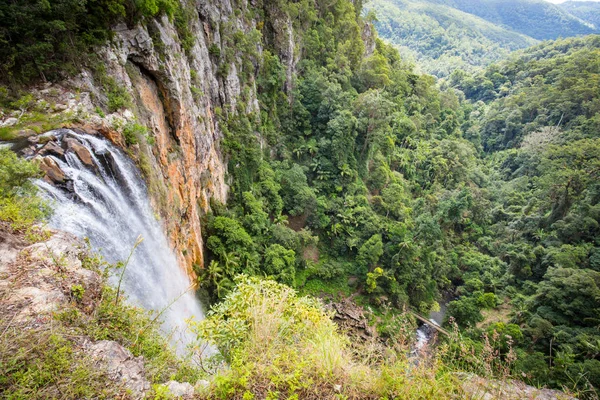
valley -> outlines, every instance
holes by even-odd
[[[566,3],[557,7],[541,1],[501,2],[374,0],[364,5],[346,0],[328,2],[267,0],[252,2],[165,0],[60,0],[51,4],[0,2],[0,15],[10,17],[0,31],[0,261],[0,366],[0,395],[8,398],[391,399],[515,398],[596,399],[600,385],[600,186],[600,38],[593,23],[595,5]],[[426,318],[436,318],[441,335],[420,326]]]

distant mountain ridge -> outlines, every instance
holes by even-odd
[[[380,36],[399,47],[403,56],[412,56],[423,71],[439,77],[447,76],[456,68],[468,70],[495,62],[506,57],[510,52],[536,44],[537,40],[494,24],[481,18],[446,5],[420,0],[371,0],[366,6],[368,10],[374,12],[376,16],[375,26]]]
[[[558,5],[560,8],[579,18],[587,23],[591,24],[596,30],[600,30],[600,2],[586,1],[567,1],[569,2],[562,3]]]
[[[555,39],[559,37],[565,37],[598,33],[598,30],[586,23],[580,18],[568,12],[566,8],[555,5],[543,0],[429,0],[434,3],[446,5],[480,17],[488,21],[539,40]]]
[[[543,0],[371,0],[366,5],[366,9],[376,14],[375,24],[380,36],[397,46],[405,57],[412,57],[423,71],[441,78],[447,76],[457,68],[469,71],[488,65],[504,58],[512,51],[531,46],[543,40],[600,33],[600,2],[570,1],[557,6]]]

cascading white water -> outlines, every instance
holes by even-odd
[[[435,329],[427,324],[422,324],[416,331],[415,341],[412,346],[411,355],[414,357],[419,357],[424,350],[427,350],[427,346],[431,344],[432,340],[435,336]],[[429,319],[431,323],[440,327],[444,320],[447,306],[444,301],[440,303],[438,303],[439,309],[438,311],[431,311],[429,314]]]
[[[139,235],[143,236],[143,241],[136,249],[125,271],[122,287],[130,302],[149,310],[164,311],[161,316],[164,330],[171,334],[172,341],[181,353],[194,338],[187,328],[186,321],[191,318],[198,320],[204,319],[203,309],[190,286],[190,279],[179,266],[150,204],[146,187],[137,168],[124,153],[105,139],[89,135],[81,135],[69,130],[61,130],[48,133],[60,141],[65,137],[73,137],[89,150],[95,164],[94,168],[86,167],[74,153],[68,151],[63,159],[52,157],[73,184],[72,190],[65,190],[39,180],[38,185],[51,201],[54,212],[49,222],[50,227],[69,232],[81,238],[88,237],[93,249],[99,252],[111,263],[127,259]],[[118,277],[112,277],[115,284]]]

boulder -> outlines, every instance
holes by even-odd
[[[11,302],[14,304],[21,304],[22,306],[19,313],[15,318],[16,321],[23,321],[33,317],[39,318],[43,314],[47,314],[59,310],[63,304],[67,303],[67,298],[60,290],[47,284],[44,284],[39,287],[30,286],[22,287],[14,291],[11,295]]]
[[[50,141],[40,149],[39,154],[44,156],[47,155],[53,155],[61,158],[64,157],[64,150],[53,141]]]
[[[114,341],[102,340],[89,345],[86,350],[99,366],[105,368],[108,374],[116,381],[120,381],[131,393],[133,399],[142,399],[150,388],[150,383],[145,377],[145,373],[143,357],[134,357],[130,351]]]
[[[0,124],[1,127],[8,127],[16,125],[18,123],[18,119],[13,117],[9,117],[11,118],[8,118],[2,122]]]
[[[34,146],[29,146],[22,149],[19,154],[23,157],[28,159],[34,157],[36,154],[36,147]]]
[[[96,272],[83,268],[82,259],[86,252],[84,243],[79,239],[73,235],[59,230],[44,242],[33,244],[24,249],[30,263],[42,265],[49,265],[56,264],[59,259],[60,268],[63,273],[67,273],[70,278],[86,287],[94,287],[100,284],[101,279]]]
[[[75,153],[77,156],[86,167],[93,168],[95,167],[92,157],[88,149],[83,146],[80,142],[72,138],[68,138],[63,141],[67,144],[67,149]]]
[[[66,180],[66,176],[64,172],[60,168],[56,162],[50,157],[43,157],[40,164],[40,168],[45,174],[45,178],[49,183],[54,184],[63,184]]]
[[[338,302],[334,302],[326,304],[326,308],[334,312],[333,319],[341,328],[347,331],[351,335],[366,340],[374,336],[373,327],[369,326],[367,319],[362,308],[357,305],[350,299],[346,298]]]
[[[189,398],[193,397],[194,393],[194,387],[190,383],[186,382],[181,383],[173,380],[166,383],[165,385],[168,390],[173,397],[178,398]]]

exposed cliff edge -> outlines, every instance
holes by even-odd
[[[84,242],[70,234],[58,231],[48,232],[36,243],[30,244],[20,235],[12,233],[5,225],[0,224],[0,235],[0,354],[7,374],[3,383],[5,389],[15,383],[14,371],[23,368],[30,372],[21,379],[38,379],[44,386],[31,392],[11,393],[15,395],[54,398],[88,398],[88,389],[95,395],[140,399],[155,392],[156,386],[152,388],[152,381],[161,380],[158,385],[163,386],[173,394],[186,397],[194,393],[194,386],[188,382],[181,383],[166,378],[176,372],[175,358],[160,359],[164,371],[157,371],[152,365],[152,353],[159,358],[161,353],[157,348],[148,353],[139,345],[130,341],[124,332],[101,332],[110,326],[110,319],[131,318],[143,313],[127,307],[120,309],[110,300],[98,259],[88,251]],[[37,368],[59,368],[48,377],[40,376],[34,378]],[[207,385],[207,381],[199,380],[195,383],[197,390]],[[141,332],[142,325],[136,325],[141,340],[147,340]],[[22,382],[19,390],[26,390],[27,385]],[[158,345],[162,339],[155,337]]]

